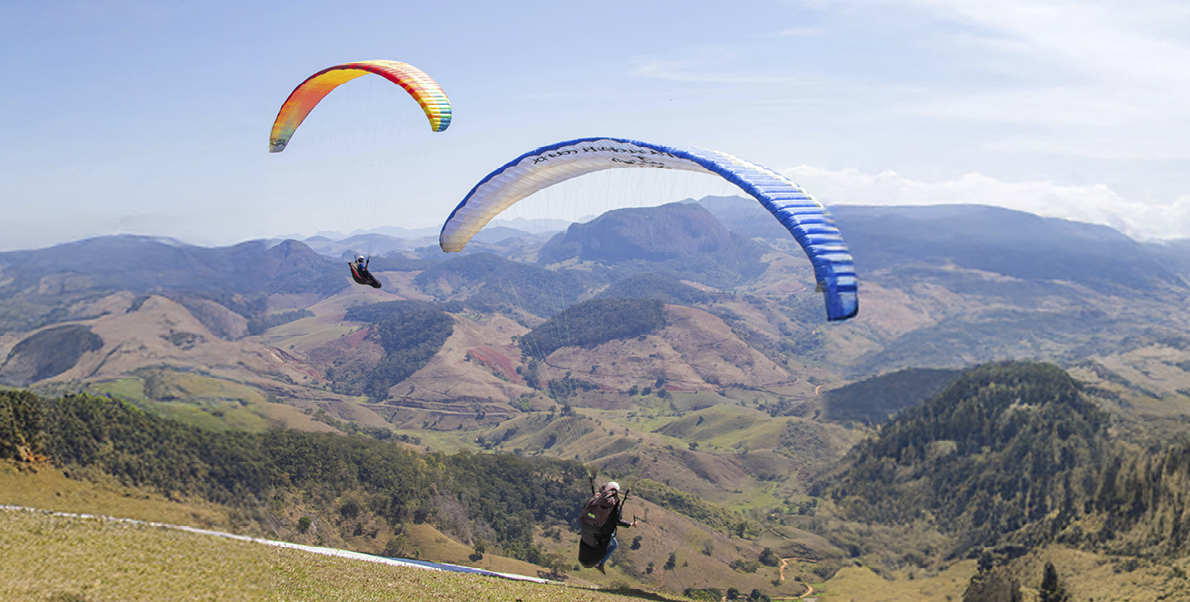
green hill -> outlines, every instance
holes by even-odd
[[[1181,493],[1190,481],[1190,449],[1185,442],[1146,451],[1133,448],[1110,434],[1110,417],[1077,381],[1055,365],[1012,362],[985,365],[968,372],[946,390],[920,406],[903,411],[880,428],[879,435],[856,446],[839,472],[819,482],[825,492],[849,519],[884,525],[935,529],[952,538],[948,555],[963,556],[981,547],[1014,546],[1022,550],[1057,542],[1117,553],[1154,555],[1170,559],[1186,553],[1190,523]]]
[[[348,394],[366,393],[372,400],[381,401],[387,398],[389,388],[404,380],[426,365],[440,349],[453,332],[453,319],[445,312],[429,303],[414,301],[394,301],[350,307],[345,315],[344,320],[371,323],[371,336],[378,341],[386,355],[366,373],[343,369],[346,362],[334,362],[328,378],[336,381],[336,390]],[[339,368],[338,374],[348,374],[346,378],[334,378],[334,368]]]
[[[8,418],[1,449],[9,458],[47,457],[59,467],[101,473],[128,485],[143,487],[168,495],[199,498],[256,513],[265,502],[275,514],[281,511],[289,494],[316,504],[338,528],[350,528],[367,515],[378,524],[369,547],[383,549],[387,539],[402,523],[449,519],[443,512],[460,512],[469,519],[463,527],[480,526],[507,555],[530,561],[542,561],[542,551],[534,544],[532,524],[568,526],[583,501],[584,467],[572,462],[501,455],[422,455],[394,441],[278,430],[261,433],[212,433],[153,416],[116,400],[73,395],[47,401],[21,392],[0,392],[0,415]],[[466,502],[446,502],[441,496]]]
[[[671,275],[655,273],[643,273],[616,280],[605,290],[598,294],[601,298],[657,299],[667,304],[692,305],[711,302],[714,297],[710,294],[683,283]]]
[[[574,346],[590,348],[612,340],[636,337],[650,334],[664,325],[663,306],[661,301],[654,299],[619,299],[599,298],[589,300],[569,307],[535,328],[521,338],[519,344],[522,351],[526,356],[543,359],[561,347]]]

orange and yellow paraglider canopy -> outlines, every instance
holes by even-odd
[[[315,73],[294,89],[282,106],[274,123],[270,138],[270,152],[274,153],[283,151],[296,130],[318,103],[335,88],[342,84],[370,73],[381,76],[403,87],[421,106],[435,132],[444,131],[451,123],[452,110],[448,99],[440,86],[424,72],[409,64],[386,60],[373,60],[340,64]]]

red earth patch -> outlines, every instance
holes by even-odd
[[[490,346],[481,346],[468,350],[478,361],[490,369],[497,371],[515,384],[525,384],[525,381],[517,374],[512,360],[505,354]]]

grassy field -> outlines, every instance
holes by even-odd
[[[482,448],[475,442],[476,436],[475,431],[437,431],[421,429],[398,429],[392,429],[395,435],[406,435],[420,439],[422,446],[448,454],[453,454],[460,451],[479,452]]]
[[[260,409],[267,399],[257,390],[248,386],[204,375],[165,369],[144,369],[136,376],[93,384],[89,389],[94,393],[107,394],[127,400],[157,415],[217,432],[230,430],[255,432],[266,431],[268,424]],[[152,378],[156,384],[157,394],[172,401],[161,401],[147,396],[145,378]]]
[[[728,561],[757,558],[761,549],[745,541],[715,533],[682,516],[665,512],[645,500],[633,499],[630,512],[641,515],[641,526],[621,533],[621,548],[605,576],[591,569],[570,570],[562,580],[573,589],[594,586],[605,588],[627,583],[670,589],[665,596],[677,596],[671,588],[733,586],[749,591],[756,586],[771,595],[790,595],[802,591],[792,583],[777,589],[768,582],[777,574],[767,567],[756,573],[738,573],[726,567]],[[226,508],[174,501],[133,488],[69,479],[49,464],[20,470],[8,463],[0,462],[0,503],[71,513],[103,515],[240,533],[267,538],[278,538],[273,532],[261,532]],[[529,576],[543,576],[543,567],[489,553],[477,562],[470,559],[473,548],[450,539],[427,524],[407,526],[409,556],[418,558]],[[97,596],[71,581],[40,591],[37,596],[1,591],[0,600],[89,600],[134,599]],[[577,544],[577,534],[564,529],[557,538],[541,537],[537,540],[549,551],[571,559]],[[14,532],[0,533],[0,549],[19,549],[28,542],[46,545],[58,539],[18,539]],[[114,558],[113,564],[130,567],[119,571],[147,572],[136,557],[123,557],[115,550],[105,553]],[[55,567],[60,562],[71,562],[68,550],[59,550],[51,561],[36,560],[34,566]],[[9,559],[0,575],[3,581],[15,568],[34,560]],[[317,538],[282,532],[285,540],[315,545]],[[0,513],[0,532],[14,527],[6,526],[22,514],[5,512]],[[678,552],[679,564],[672,570],[662,570],[669,552]],[[707,539],[715,542],[714,558],[699,551]],[[63,546],[86,538],[72,535],[60,539]],[[630,549],[634,536],[643,536],[639,549]],[[657,567],[651,576],[643,576],[646,563]],[[331,539],[330,547],[348,547],[346,543]],[[281,517],[292,524],[298,515]],[[208,577],[222,569],[211,568]],[[128,541],[114,536],[112,541]]]
[[[852,600],[870,602],[919,602],[931,600],[961,601],[972,576],[976,573],[975,561],[968,560],[954,565],[935,575],[910,579],[887,580],[864,567],[850,567],[840,570],[830,581],[823,583],[811,583],[820,602],[847,602]]]
[[[860,566],[847,566],[825,582],[816,573],[822,563],[792,560],[784,572],[787,579],[779,588],[770,583],[778,569],[762,567],[755,574],[722,571],[723,562],[736,557],[755,558],[760,545],[779,545],[778,540],[751,543],[710,532],[679,516],[665,513],[645,500],[633,500],[632,512],[645,520],[639,528],[622,532],[621,547],[606,576],[587,570],[572,572],[564,585],[551,586],[387,566],[158,527],[94,518],[72,518],[37,512],[0,510],[0,601],[97,602],[120,600],[522,600],[682,600],[672,588],[735,586],[745,592],[756,586],[775,598],[789,598],[803,591],[802,583],[812,586],[819,602],[878,601],[891,602],[958,602],[976,568],[971,560],[928,569],[903,569],[891,578]],[[254,531],[225,508],[173,501],[132,488],[69,479],[51,466],[20,470],[0,462],[0,503],[64,512],[97,514],[271,537]],[[1027,602],[1035,602],[1044,564],[1053,561],[1073,601],[1118,602],[1190,602],[1190,558],[1161,563],[1136,558],[1104,555],[1052,546],[1035,550],[1011,563],[1011,570],[1021,584]],[[412,526],[409,536],[420,557],[515,574],[540,575],[541,567],[488,554],[479,563],[468,560],[472,548],[451,540],[427,525]],[[644,582],[672,589],[662,594],[635,592],[632,598],[589,589],[592,584],[606,588],[631,582],[647,562],[657,567]],[[556,543],[547,539],[547,551],[570,555],[576,543],[574,533],[565,533]],[[678,551],[678,567],[662,570],[667,554]],[[700,551],[708,541],[714,543],[714,559]],[[640,550],[628,546],[636,535],[644,536]],[[815,549],[829,544],[816,545],[804,535],[798,540]]]
[[[197,527],[226,530],[232,527],[232,521],[226,508],[208,504],[184,503],[168,500],[162,496],[113,483],[99,483],[69,479],[59,470],[48,464],[41,465],[34,471],[27,468],[19,471],[12,463],[0,461],[0,504],[30,507],[60,512],[94,514]]]
[[[78,518],[23,511],[0,511],[0,600],[62,602],[193,600],[248,601],[297,600],[310,601],[449,600],[590,601],[611,602],[641,599],[586,589],[391,566],[163,528],[92,518]],[[668,599],[647,593],[648,599]]]

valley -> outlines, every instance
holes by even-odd
[[[757,588],[775,597],[800,595],[802,585],[759,561],[763,553],[816,560],[790,566],[827,601],[876,575],[899,584],[949,575],[952,585],[923,580],[918,595],[960,596],[975,571],[970,554],[1011,545],[1033,546],[1033,556],[1000,556],[996,562],[1024,576],[1046,555],[1074,560],[1065,550],[1136,556],[1160,573],[1181,547],[1155,549],[1140,533],[1160,520],[1180,524],[1180,506],[1153,508],[1151,517],[1111,528],[1138,547],[1115,546],[1087,534],[1105,531],[1101,510],[1075,512],[1041,539],[1012,539],[1044,524],[1030,500],[1019,522],[996,523],[999,535],[972,535],[983,523],[952,508],[927,481],[905,481],[902,500],[935,509],[921,515],[864,512],[836,488],[841,478],[872,483],[855,456],[894,428],[890,421],[944,392],[972,368],[1004,361],[1045,362],[1068,374],[1107,422],[1095,458],[1138,449],[1154,457],[1184,434],[1190,415],[1190,272],[1154,246],[1141,245],[1105,229],[982,207],[843,209],[838,214],[861,273],[860,316],[844,323],[827,323],[807,259],[762,231],[736,232],[732,225],[749,223],[742,199],[719,197],[669,208],[652,219],[682,219],[690,240],[669,239],[655,249],[636,239],[631,256],[603,255],[637,234],[632,221],[603,221],[573,235],[479,241],[476,252],[451,257],[407,244],[373,262],[382,290],[350,285],[343,260],[313,250],[348,253],[337,246],[257,242],[215,249],[167,245],[152,239],[113,237],[0,256],[0,383],[48,398],[79,393],[120,401],[203,432],[265,434],[277,428],[393,443],[422,454],[477,454],[576,463],[633,486],[646,534],[631,553],[629,529],[607,579],[667,590]],[[280,509],[255,509],[242,520],[207,519],[301,542],[295,520],[335,513],[336,495],[316,503],[278,490]],[[490,520],[441,514],[426,522],[446,535],[411,535],[407,549],[461,563]],[[546,522],[530,538],[536,563],[571,557],[576,535],[562,522]],[[913,462],[946,458],[951,440],[921,434],[915,458],[898,469],[921,475],[935,469]],[[380,554],[390,540],[338,534],[323,543]],[[1057,512],[1054,498],[1099,495],[1070,485],[1025,494]],[[155,256],[154,265],[120,272],[104,266],[128,256]],[[1072,264],[1068,249],[1094,239],[1102,252]],[[1107,459],[1062,479],[1103,479]],[[394,518],[374,523],[396,538],[401,524]],[[938,236],[938,219],[969,235]],[[980,224],[993,223],[996,238],[974,234]],[[663,568],[672,552],[685,564]]]

